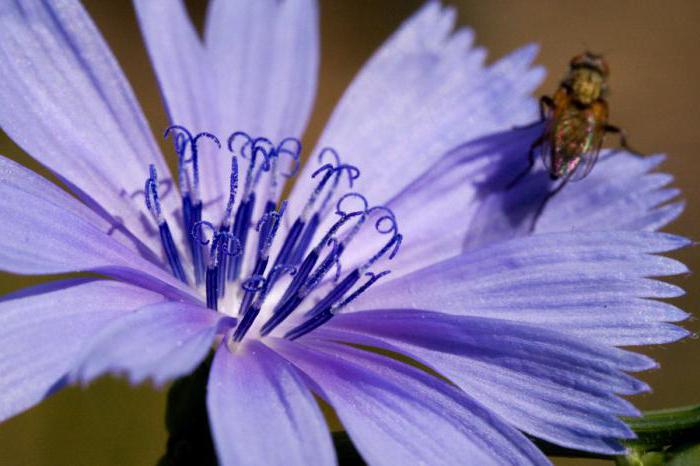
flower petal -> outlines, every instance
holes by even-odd
[[[365,460],[374,465],[419,464],[462,464],[467,457],[472,464],[486,465],[495,464],[504,465],[549,464],[546,458],[526,438],[458,389],[433,376],[385,357],[333,343],[315,343],[313,347],[280,339],[274,347],[307,374],[315,391],[335,408],[341,421]]]
[[[683,291],[672,285],[647,278],[678,274],[688,271],[683,264],[668,258],[652,255],[686,246],[689,242],[682,238],[660,233],[646,232],[584,232],[534,235],[471,251],[395,279],[377,284],[354,303],[348,309],[408,308],[433,310],[453,314],[500,318],[540,325],[609,345],[634,345],[675,341],[687,335],[686,330],[663,323],[684,320],[688,315],[669,304],[641,298],[663,298],[681,295]]]
[[[149,377],[158,385],[172,379],[192,372],[206,356],[218,331],[223,327],[233,325],[235,320],[202,307],[171,301],[141,307],[135,312],[116,320],[96,335],[82,354],[76,358],[77,367],[74,378],[83,382],[90,381],[106,373],[126,373],[133,384],[139,383]]]
[[[569,447],[609,454],[621,453],[625,450],[615,439],[633,437],[633,432],[616,416],[640,414],[628,402],[615,396],[615,392],[633,393],[646,387],[621,371],[650,368],[654,364],[646,357],[618,349],[589,343],[545,328],[505,320],[462,316],[453,316],[432,312],[409,310],[385,310],[339,315],[317,335],[337,341],[377,346],[407,355],[439,372],[494,412],[518,428],[538,437]]]
[[[153,263],[145,259],[117,240],[110,234],[115,231],[109,223],[71,196],[35,173],[10,160],[0,156],[0,197],[3,201],[0,205],[0,236],[3,240],[3,246],[0,250],[0,269],[19,274],[45,274],[92,271],[120,278],[172,296],[192,300],[194,291]]]
[[[140,288],[118,282],[101,280],[84,283],[77,281],[62,281],[59,287],[51,285],[22,290],[21,295],[0,302],[0,390],[0,422],[25,410],[42,400],[69,370],[74,359],[84,345],[85,341],[111,321],[140,307],[162,300],[162,296]]]
[[[363,173],[358,182],[362,192],[373,204],[386,202],[451,148],[476,137],[532,119],[536,113],[536,105],[530,94],[542,79],[543,70],[530,68],[537,48],[531,46],[522,48],[489,67],[484,66],[484,50],[473,47],[473,32],[466,29],[453,30],[456,10],[442,7],[438,1],[430,1],[409,19],[387,40],[362,69],[339,102],[321,138],[318,148],[329,146],[338,150],[344,162],[356,165]],[[297,183],[294,190],[294,200],[306,199],[313,188],[313,184]],[[308,163],[302,176],[308,177],[316,168],[316,163]]]
[[[319,60],[318,9],[315,0],[290,0],[282,2],[271,0],[213,0],[209,7],[205,30],[205,43],[213,64],[216,87],[216,100],[221,103],[220,109],[225,128],[230,131],[244,130],[254,137],[265,136],[275,141],[288,136],[299,137],[305,128],[315,96]]]
[[[212,64],[181,0],[133,0],[141,29],[160,87],[171,124],[182,125],[195,134],[204,131],[218,131],[219,122],[217,104],[211,83]],[[208,169],[215,161],[227,159],[210,151],[214,146],[210,144],[202,144],[200,149],[202,159],[201,180],[202,197],[206,202],[215,199],[223,193],[224,187],[219,184],[222,180],[217,171]]]
[[[225,345],[221,345],[215,356],[212,366],[207,393],[207,404],[219,461],[224,465],[329,465],[336,463],[335,453],[324,418],[313,397],[305,386],[301,375],[295,367],[260,342],[250,340],[233,355]]]
[[[71,0],[21,0],[14,2],[4,2],[0,9],[0,92],[0,124],[6,133],[33,157],[53,171],[90,205],[126,227],[153,247],[157,242],[157,237],[149,239],[138,215],[144,210],[142,198],[132,199],[132,195],[143,189],[149,163],[155,164],[163,181],[172,177],[152,137],[149,127],[123,74],[105,42],[79,2]],[[168,205],[177,196],[170,196],[163,201]]]

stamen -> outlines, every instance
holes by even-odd
[[[339,219],[330,229],[318,244],[308,255],[292,280],[275,310],[273,316],[262,326],[261,335],[267,335],[290,315],[310,292],[316,287],[343,251],[342,247],[333,237],[341,227],[351,219],[364,214],[361,212],[354,212]],[[330,245],[332,249],[315,271],[314,267],[320,256],[321,250]]]
[[[295,340],[304,335],[316,329],[328,321],[342,308],[355,299],[381,278],[391,272],[384,271],[376,275],[370,272],[366,274],[371,278],[347,298],[338,304],[332,305],[329,303],[339,297],[353,285],[359,278],[359,273],[354,271],[340,284],[325,298],[309,313],[312,317],[306,321],[287,332],[284,337],[291,340]]]
[[[274,286],[275,282],[279,278],[279,274],[275,271],[282,267],[291,267],[289,259],[299,237],[304,228],[304,224],[301,218],[297,218],[286,237],[275,261],[274,266],[268,277],[268,282],[270,287]]]
[[[283,215],[287,205],[286,201],[282,203],[279,212],[272,211],[265,214],[261,219],[257,226],[257,230],[259,233],[259,240],[257,258],[251,278],[260,282],[265,282],[264,274],[269,260],[269,252]],[[247,288],[244,283],[245,292],[239,310],[239,314],[245,314],[259,288],[253,288],[249,284]]]
[[[398,253],[402,240],[394,214],[386,207],[369,208],[368,199],[356,192],[339,193],[342,177],[346,176],[350,190],[361,173],[357,167],[344,163],[333,148],[323,148],[318,155],[320,166],[312,176],[317,183],[286,236],[273,263],[271,253],[288,202],[279,199],[284,180],[295,175],[299,171],[302,145],[298,138],[284,138],[276,145],[263,136],[255,138],[241,131],[230,133],[227,142],[228,151],[232,154],[228,196],[222,218],[218,226],[201,219],[203,206],[199,191],[199,143],[203,137],[221,147],[218,137],[204,131],[193,136],[184,126],[174,125],[165,130],[165,138],[171,137],[178,157],[178,181],[182,198],[183,225],[192,254],[197,284],[205,283],[207,307],[217,311],[219,299],[224,296],[228,281],[240,281],[239,324],[230,336],[229,344],[241,341],[253,326],[267,298],[282,275],[288,273],[290,277],[281,298],[272,308],[272,315],[260,327],[260,335],[266,336],[281,324],[311,295],[318,296],[306,312],[285,334],[285,338],[296,339],[316,329],[363,293],[390,271],[375,273],[369,270],[383,258],[391,259]],[[146,206],[159,227],[164,249],[174,275],[186,282],[186,277],[162,209],[156,170],[152,165],[144,189]],[[370,218],[378,218],[373,223],[377,233],[390,235],[390,239],[373,255],[344,275],[340,259]],[[322,236],[318,233],[334,202],[338,218]],[[258,236],[256,248],[248,247],[248,238],[254,226]],[[239,173],[239,156],[247,161],[244,174]],[[242,280],[242,268],[251,269],[247,279]],[[359,200],[359,208],[354,211],[348,203]],[[256,200],[260,197],[264,207],[256,210]],[[260,209],[263,213],[255,224],[253,217]],[[244,256],[246,249],[255,251],[250,259]],[[204,229],[209,229],[209,240],[205,238]],[[203,247],[209,245],[208,260]],[[292,161],[282,161],[282,156],[290,157]],[[239,176],[243,177],[239,196]]]
[[[238,189],[238,163],[236,155],[232,156],[230,182],[229,196],[223,219],[219,228],[219,232],[224,233],[230,233],[235,236],[235,232],[232,231],[232,214],[236,196]],[[228,270],[228,255],[222,256],[219,268],[222,272],[218,274],[218,282],[217,289],[219,298],[223,297],[225,294],[227,270]]]
[[[270,289],[269,282],[263,278],[256,283],[259,288],[259,292],[255,300],[247,309],[233,335],[233,341],[237,342],[241,341],[252,325],[259,314],[266,297]],[[280,275],[286,272],[293,276],[296,272],[296,269],[292,267],[281,266],[274,271],[276,275]]]
[[[155,166],[152,163],[149,167],[149,177],[145,183],[144,192],[145,190],[145,200],[146,206],[153,217],[158,226],[161,240],[165,254],[174,276],[183,282],[187,284],[187,278],[181,263],[177,249],[167,222],[163,216],[162,209],[158,192],[158,178]]]
[[[167,139],[172,132],[175,150],[178,155],[178,167],[180,188],[182,197],[183,226],[185,231],[190,232],[194,224],[201,221],[202,209],[199,186],[200,181],[199,174],[199,140],[204,137],[212,141],[220,150],[221,144],[216,135],[206,132],[201,132],[193,136],[188,129],[180,125],[172,125],[166,129],[163,137]],[[193,259],[195,280],[198,285],[202,282],[204,271],[204,257],[201,246],[188,237],[189,248]],[[191,156],[188,160],[186,156],[186,150],[189,143]],[[191,165],[191,177],[187,169]]]
[[[211,222],[205,221],[199,221],[194,227],[192,234],[193,238],[203,245],[207,245],[211,242],[210,256],[206,272],[206,291],[207,305],[210,309],[217,310],[219,294],[218,289],[218,276],[220,272],[220,264],[225,256],[239,256],[242,252],[241,245],[237,238],[229,232],[218,231]],[[200,231],[202,226],[208,227],[211,231],[213,235],[211,240],[202,239]]]
[[[228,149],[235,154],[234,142],[237,137],[242,137],[248,141],[240,149],[241,156],[247,159],[245,150],[246,146],[251,146],[251,156],[247,171],[243,197],[235,216],[232,233],[240,241],[240,245],[243,251],[246,249],[248,234],[252,220],[253,213],[255,209],[256,194],[254,189],[261,176],[262,171],[267,171],[271,168],[269,151],[264,148],[263,144],[273,145],[267,138],[261,138],[253,139],[245,133],[235,132],[228,139]],[[229,281],[234,281],[239,278],[243,261],[243,254],[231,258],[226,267],[226,276]],[[255,171],[256,161],[259,154],[266,160],[260,166],[257,173]]]
[[[400,247],[402,240],[402,235],[398,233],[398,227],[393,212],[388,208],[381,206],[366,210],[368,214],[379,210],[387,213],[379,218],[375,224],[375,229],[382,234],[392,233],[392,237],[381,249],[363,264],[350,272],[346,278],[337,285],[307,313],[309,319],[286,333],[284,338],[295,339],[312,331],[331,319],[333,315],[363,293],[378,280],[390,272],[386,271],[376,274],[366,271],[383,256],[389,253],[388,260],[393,259]],[[363,274],[371,278],[343,300],[343,297],[355,284]],[[389,222],[389,227],[383,226],[384,222]],[[342,209],[338,206],[337,210],[342,213]]]

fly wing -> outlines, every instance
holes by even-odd
[[[603,142],[604,136],[604,131],[596,125],[592,125],[587,136],[587,142],[581,154],[581,159],[571,177],[571,181],[577,181],[586,177],[592,170],[598,159]]]
[[[590,128],[585,114],[577,109],[573,108],[567,108],[562,111],[552,120],[547,133],[547,144],[543,145],[542,157],[545,165],[554,178],[569,178],[579,170],[585,153],[588,147],[588,139],[590,135]]]

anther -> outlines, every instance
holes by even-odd
[[[226,225],[230,225],[231,221],[232,221],[233,209],[238,188],[239,176],[237,157],[234,155],[232,158],[231,165],[230,186],[229,195],[222,224]]]
[[[233,209],[238,189],[238,165],[237,156],[233,155],[231,165],[231,172],[229,180],[229,195],[222,222],[219,228],[219,232],[224,233],[229,233],[236,234],[232,231],[233,219]],[[228,256],[222,256],[219,268],[221,272],[218,275],[218,284],[217,288],[219,297],[223,297],[225,293],[227,272],[228,268]]]
[[[168,225],[163,215],[160,199],[158,192],[158,179],[156,167],[152,163],[149,167],[149,177],[145,183],[144,189],[146,206],[153,217],[158,226],[163,249],[174,276],[183,282],[187,284],[187,279],[174,241]]]
[[[251,278],[265,281],[264,277],[269,259],[269,251],[276,234],[287,204],[285,200],[280,207],[279,211],[272,211],[265,214],[257,225],[257,230],[259,234],[257,256]],[[243,296],[239,310],[239,314],[244,314],[250,305],[257,291],[260,290],[244,286],[245,292]]]
[[[241,245],[237,238],[229,232],[224,232],[217,230],[211,222],[201,221],[193,226],[192,237],[202,245],[207,245],[211,243],[210,255],[206,271],[206,289],[207,307],[216,310],[219,296],[218,288],[219,282],[218,277],[221,272],[220,265],[223,259],[227,256],[239,256],[242,252]],[[211,240],[203,238],[201,232],[203,225],[209,228],[213,235]]]

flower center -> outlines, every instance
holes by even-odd
[[[189,253],[193,269],[190,275],[197,286],[205,288],[207,305],[211,310],[237,315],[240,321],[227,337],[231,343],[240,342],[256,325],[261,338],[281,328],[284,338],[296,339],[318,328],[390,271],[386,270],[376,273],[371,270],[382,259],[392,259],[399,250],[402,239],[393,211],[383,206],[370,207],[366,198],[356,191],[338,195],[341,179],[346,179],[351,190],[360,173],[357,167],[343,163],[334,148],[323,148],[318,155],[319,167],[308,181],[314,183],[314,188],[290,228],[281,228],[288,212],[288,200],[279,200],[280,177],[287,178],[295,175],[300,166],[301,142],[294,138],[285,138],[276,145],[266,138],[254,138],[243,132],[235,132],[229,136],[227,146],[231,156],[230,188],[222,219],[216,224],[202,219],[203,206],[199,193],[199,144],[204,138],[221,150],[220,140],[211,133],[192,134],[183,126],[171,126],[165,133],[166,138],[172,135],[178,158],[178,181],[181,197],[181,222],[186,238],[185,250]],[[146,205],[159,229],[163,252],[174,276],[186,283],[189,279],[161,207],[156,169],[151,166],[145,189]],[[374,253],[357,254],[350,243],[373,224],[375,232],[389,238],[378,243]],[[239,196],[239,162],[245,160],[245,171],[242,191]],[[334,205],[337,220],[325,222]],[[351,265],[346,273],[342,273],[344,261]],[[351,202],[360,206],[352,210],[346,208]],[[291,165],[289,172],[281,173],[282,169]]]

